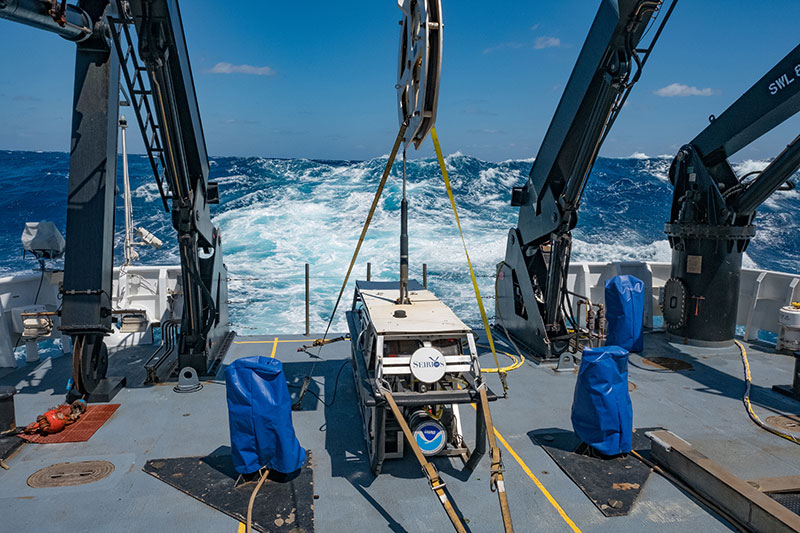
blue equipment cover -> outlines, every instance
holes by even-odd
[[[620,346],[631,352],[641,352],[643,348],[643,335],[642,331],[644,303],[644,283],[636,277],[629,275],[619,275],[605,281],[605,299],[607,324],[606,337],[606,345]]]
[[[238,359],[229,366],[225,373],[232,455],[234,469],[241,474],[252,473],[264,467],[282,473],[291,473],[299,469],[305,462],[307,452],[300,445],[296,437],[291,418],[291,401],[281,362],[273,358],[258,356]]]
[[[596,348],[584,348],[574,395],[571,417],[573,428],[577,436],[602,454],[611,456],[630,452],[633,438],[632,407],[628,387],[628,351],[618,346],[607,346]]]

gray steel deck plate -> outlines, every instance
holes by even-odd
[[[586,446],[572,431],[553,429],[545,429],[532,432],[534,438],[563,471],[573,480],[605,516],[611,517],[628,515],[652,472],[650,468],[630,454],[623,457],[604,458],[588,455],[585,450]],[[644,456],[649,455],[650,441],[644,433],[655,428],[643,428],[633,431],[633,449]]]

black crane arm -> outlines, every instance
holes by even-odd
[[[642,0],[602,0],[597,13],[535,160],[525,186],[512,190],[512,205],[520,207],[518,227],[509,232],[505,259],[498,274],[497,314],[508,332],[542,359],[557,356],[564,347],[555,348],[550,339],[566,337],[564,304],[566,279],[571,251],[571,230],[577,225],[577,213],[589,174],[603,142],[624,104],[676,4],[676,0],[670,3],[647,47],[640,48],[640,42],[658,13],[664,8],[662,1]]]
[[[140,56],[144,62],[151,80],[154,101],[165,157],[165,173],[174,205],[173,214],[185,209],[195,210],[194,221],[176,221],[176,229],[185,224],[194,225],[206,243],[213,243],[208,204],[217,198],[214,190],[210,199],[208,192],[209,163],[200,115],[179,8],[176,0],[132,0],[130,5],[139,41]],[[200,221],[195,215],[200,211]]]
[[[756,178],[745,183],[734,172],[727,159],[798,112],[800,102],[800,44],[788,54],[718,117],[711,117],[711,123],[688,144],[682,147],[671,166],[670,178],[675,188],[670,219],[672,223],[744,226],[750,224],[756,209],[795,172],[800,164],[800,142],[796,139],[763,171]]]
[[[671,278],[665,287],[663,306],[665,324],[674,333],[693,342],[712,343],[730,343],[735,334],[738,306],[738,292],[743,254],[755,232],[754,220],[756,209],[788,180],[800,166],[800,137],[796,138],[762,171],[753,179],[736,175],[728,159],[740,150],[800,111],[800,46],[797,46],[717,118],[711,116],[711,123],[676,155],[670,169],[670,179],[674,187],[670,219],[665,228],[672,250]],[[686,313],[687,305],[694,312]]]
[[[549,233],[565,222],[570,230],[578,222],[575,216],[590,170],[594,163],[602,141],[617,115],[624,94],[638,77],[643,58],[639,57],[637,47],[644,31],[661,3],[647,0],[604,0],[601,4],[535,160],[525,189],[516,191],[512,204],[521,205],[519,228],[523,244],[534,244],[549,239]],[[631,79],[636,64],[640,67]]]
[[[222,261],[221,235],[210,219],[209,204],[218,203],[218,186],[209,179],[209,162],[181,17],[177,0],[78,0],[76,7],[59,0],[0,0],[0,17],[48,31],[77,43],[68,201],[64,294],[61,329],[75,339],[75,384],[80,393],[90,393],[103,383],[108,359],[104,358],[102,336],[111,332],[111,297],[113,258],[114,200],[120,84],[124,82],[165,207],[171,199],[172,224],[178,232],[184,301],[179,339],[178,364],[205,373],[214,361],[228,334],[226,268]]]
[[[800,81],[794,82],[800,75],[800,45],[788,54],[718,117],[712,118],[711,123],[690,142],[702,156],[704,163],[708,166],[712,166],[722,160],[730,157],[796,113],[797,106],[800,99]]]
[[[130,14],[135,24],[140,56],[147,71],[162,153],[161,158],[172,204],[172,221],[178,235],[185,300],[181,327],[179,366],[193,366],[201,374],[211,365],[212,344],[218,343],[209,332],[216,326],[226,327],[226,317],[220,317],[220,308],[224,307],[226,270],[222,262],[221,235],[211,220],[209,205],[218,202],[217,184],[209,181],[209,162],[181,17],[177,0],[130,0]]]

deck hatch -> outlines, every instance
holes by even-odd
[[[781,415],[777,416],[770,416],[766,418],[766,424],[791,432],[796,433],[800,432],[800,417],[790,415],[786,416]]]
[[[69,462],[51,465],[34,472],[27,480],[27,484],[33,488],[47,488],[73,486],[91,483],[105,478],[114,471],[114,464],[107,461],[85,461],[73,463]]]

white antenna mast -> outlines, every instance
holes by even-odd
[[[126,138],[127,122],[123,114],[119,121],[121,132],[123,175],[125,222],[124,257],[125,257],[124,265],[129,265],[134,261],[139,260],[139,255],[134,248],[134,229],[132,217],[132,207],[130,183],[128,166],[127,147]]]

